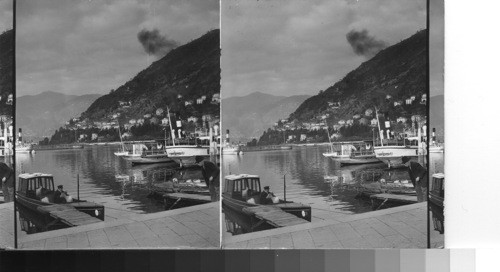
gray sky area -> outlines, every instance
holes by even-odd
[[[430,47],[429,51],[430,55],[430,96],[440,95],[444,94],[444,0],[430,0],[430,8],[429,6],[430,14],[429,18],[430,20],[430,41],[429,45]]]
[[[13,0],[0,0],[0,33],[13,28]]]
[[[105,94],[123,84],[174,47],[188,42],[201,36],[211,29],[219,28],[219,0],[213,0],[96,0],[37,0],[37,1],[17,1],[17,96],[37,94],[46,91],[51,91],[79,95],[93,93]]]
[[[221,34],[222,56],[221,62],[222,76],[222,97],[240,96],[259,91],[275,95],[316,94],[332,85],[369,58],[373,50],[364,51],[355,46],[361,43],[349,43],[346,35],[352,31],[358,34],[351,37],[365,36],[363,44],[382,45],[389,46],[409,37],[426,26],[426,0],[323,0],[317,1],[295,0],[272,0],[250,1],[224,0],[221,7],[222,29]]]

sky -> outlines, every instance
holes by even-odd
[[[16,48],[17,96],[32,95],[48,91],[53,91],[66,94],[79,95],[95,93],[106,94],[125,83],[168,51],[176,46],[185,44],[201,36],[210,30],[219,28],[219,0],[213,0],[75,0],[37,0],[37,1],[17,1],[17,43]],[[151,50],[150,45],[165,45],[161,50]],[[146,47],[139,41],[138,34],[142,31],[140,36]]]
[[[444,0],[430,0],[430,8],[429,6],[430,14],[429,18],[430,24],[430,37],[429,42],[430,50],[429,48],[430,66],[430,96],[440,95],[444,94]]]
[[[222,88],[221,93],[224,98],[235,96],[243,96],[256,91],[285,96],[304,94],[314,95],[332,85],[374,54],[359,54],[347,40],[347,34],[354,30],[358,34],[364,32],[368,39],[382,45],[389,46],[407,38],[426,27],[426,0],[320,0],[316,1],[296,0],[272,0],[250,1],[226,0],[221,2],[221,19],[222,23],[221,38],[222,56],[221,60],[222,78]]]
[[[13,0],[0,0],[0,33],[2,33],[7,30],[9,30],[13,28]]]

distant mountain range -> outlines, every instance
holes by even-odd
[[[39,140],[44,137],[49,137],[53,134],[55,130],[64,125],[66,121],[73,117],[77,117],[91,105],[95,100],[101,96],[97,94],[90,94],[78,96],[76,95],[67,95],[60,93],[48,91],[35,95],[29,95],[17,97],[16,102],[16,127],[23,129],[23,135],[25,139],[34,139]]]
[[[240,97],[231,97],[222,100],[222,119],[223,133],[225,134],[226,129],[230,129],[230,134],[231,142],[241,142],[245,143],[253,138],[258,138],[266,130],[274,125],[279,119],[288,117],[301,103],[310,97],[310,95],[297,95],[288,97],[284,96],[276,96],[259,92],[255,92],[246,96]]]
[[[429,107],[430,115],[429,120],[430,118],[430,125],[431,131],[432,133],[432,128],[436,128],[436,136],[438,137],[438,141],[443,141],[444,133],[444,125],[445,121],[444,112],[444,95],[438,95],[430,98],[430,102]]]
[[[9,94],[13,94],[13,70],[14,50],[13,46],[14,34],[13,30],[9,30],[0,34],[0,114],[12,115],[12,106],[6,103]]]

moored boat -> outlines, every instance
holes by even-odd
[[[299,218],[304,219],[310,222],[312,215],[310,206],[280,199],[274,203],[265,204],[260,201],[261,189],[260,177],[256,175],[240,174],[238,175],[230,175],[225,177],[224,190],[222,194],[222,201],[223,207],[230,209],[242,216],[253,216],[244,211],[245,208],[262,207],[268,207],[278,209],[290,214],[292,214]]]
[[[53,176],[49,174],[34,173],[19,174],[19,180],[16,195],[16,200],[17,204],[24,208],[41,217],[46,224],[53,224],[59,221],[65,221],[63,214],[59,217],[54,215],[59,211],[64,211],[69,212],[74,211],[74,213],[82,212],[90,216],[90,217],[80,217],[82,222],[97,222],[91,220],[91,217],[96,218],[100,220],[104,220],[104,214],[105,210],[103,205],[78,199],[73,199],[69,202],[65,203],[54,203],[54,196],[56,192]],[[64,224],[70,224],[68,221]]]
[[[386,163],[390,167],[398,167],[402,166],[401,158],[405,156],[409,157],[413,160],[417,159],[420,154],[419,151],[418,137],[410,137],[400,140],[383,140],[381,145],[374,147],[374,151],[376,158]]]
[[[173,162],[174,160],[170,157],[168,155],[164,150],[146,150],[148,151],[143,151],[142,155],[138,157],[137,156],[128,158],[130,162],[131,161],[133,165],[140,164],[147,164],[162,163]]]
[[[326,153],[323,153],[323,156],[339,162],[342,165],[351,165],[364,164],[377,163],[381,161],[376,157],[373,148],[373,141],[354,141],[352,142],[346,142],[330,143],[330,151]]]

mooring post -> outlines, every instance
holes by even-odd
[[[77,199],[80,200],[79,193],[79,186],[80,188],[79,181],[79,173],[77,173]]]
[[[284,176],[284,201],[286,201],[286,177],[285,179],[286,175],[285,173]]]

